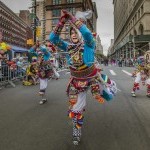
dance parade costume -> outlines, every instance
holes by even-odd
[[[140,90],[140,82],[142,82],[142,85],[146,85],[147,87],[147,94],[145,95],[150,96],[150,68],[149,63],[145,63],[144,57],[139,57],[138,60],[138,65],[136,69],[132,75],[132,77],[136,78],[134,79],[134,83],[131,94],[132,94],[133,97],[136,97],[136,91],[139,90]]]
[[[72,117],[73,127],[73,140],[74,144],[78,144],[80,140],[81,134],[81,128],[83,124],[83,120],[84,116],[83,117],[84,108],[86,104],[86,98],[87,90],[90,89],[93,97],[99,102],[103,104],[104,100],[100,93],[100,79],[98,71],[94,63],[94,56],[95,42],[94,38],[92,34],[85,24],[84,24],[79,20],[77,20],[74,16],[70,15],[69,17],[67,13],[63,16],[62,16],[59,22],[54,30],[50,34],[50,41],[61,49],[68,52],[70,57],[69,61],[70,63],[70,69],[71,77],[69,83],[67,87],[67,93],[69,98],[69,102],[70,104],[68,114],[71,119]],[[67,21],[69,20],[71,26],[70,31],[70,36],[72,32],[75,32],[78,38],[78,42],[73,42],[73,40],[69,43],[62,40],[59,36],[62,29],[66,21]],[[83,38],[84,42],[81,39],[79,34],[81,34]]]
[[[36,53],[38,58],[38,60],[37,65],[38,63],[37,70],[38,68],[37,74],[39,78],[40,84],[40,89],[39,93],[42,98],[39,103],[40,104],[44,104],[47,100],[45,94],[48,83],[48,79],[52,77],[54,73],[53,68],[53,67],[50,60],[51,54],[46,47],[47,46],[42,45],[44,46],[41,46],[37,49],[34,48],[36,47],[32,47],[30,50],[31,53]]]
[[[150,97],[150,50],[146,52],[144,56],[145,60],[145,65],[146,63],[145,68],[147,72],[146,71],[147,78],[145,84],[146,82],[147,92],[147,96]]]
[[[37,57],[32,57],[32,62],[27,66],[26,70],[26,74],[23,81],[23,85],[28,86],[32,85],[36,85],[37,83],[38,77],[37,79],[37,74],[38,68],[37,70],[38,66],[37,61]]]

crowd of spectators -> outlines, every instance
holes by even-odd
[[[25,73],[27,65],[27,61],[26,58],[22,57],[12,58],[14,59],[9,60],[7,56],[8,55],[0,55],[0,80],[4,80],[9,79],[9,80],[17,77],[21,75],[22,77],[24,73]]]
[[[102,60],[101,59],[100,63],[106,66],[110,65],[113,66],[125,67],[123,66],[128,67],[133,67],[137,65],[137,59],[134,59],[130,58],[132,59],[126,58],[128,59],[123,58],[117,59],[112,59],[106,58]]]

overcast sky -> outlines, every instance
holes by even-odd
[[[97,28],[97,32],[100,36],[104,50],[105,54],[107,53],[107,50],[110,45],[110,41],[113,37],[114,33],[114,26],[113,11],[113,7],[112,0],[93,0],[93,2],[96,2],[98,14]],[[20,12],[19,11],[19,10],[28,9],[31,5],[31,0],[0,0],[3,2],[11,9],[16,13]]]

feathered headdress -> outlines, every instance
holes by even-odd
[[[89,20],[92,16],[92,11],[90,10],[86,10],[88,11],[80,12],[82,11],[77,11],[75,15],[76,18],[79,19],[84,20],[82,21],[87,21],[88,18]]]

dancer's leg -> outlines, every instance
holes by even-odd
[[[39,104],[43,104],[47,101],[46,96],[45,94],[48,83],[48,79],[47,78],[43,79],[40,78],[40,89],[39,93],[41,97],[41,99],[39,103]]]
[[[80,140],[81,136],[81,128],[83,124],[83,113],[82,115],[85,106],[86,104],[86,91],[84,92],[82,92],[78,94],[76,103],[73,105],[69,113],[70,118],[72,118],[73,128],[73,142],[76,146]]]

